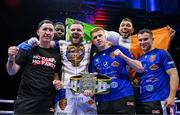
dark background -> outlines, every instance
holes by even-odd
[[[136,34],[138,30],[145,28],[154,29],[163,27],[169,25],[176,30],[176,34],[172,41],[170,46],[169,51],[175,61],[179,73],[180,71],[180,23],[180,4],[179,0],[5,0],[1,0],[0,7],[0,41],[1,39],[0,46],[0,99],[15,99],[20,80],[20,74],[18,73],[17,75],[11,76],[8,75],[5,67],[7,59],[7,50],[9,46],[18,44],[25,40],[29,39],[31,37],[36,36],[36,32],[37,26],[40,21],[44,19],[49,19],[55,22],[60,21],[64,22],[66,17],[77,19],[97,26],[101,26],[108,30],[112,30],[117,31],[121,20],[126,17],[132,19]]]

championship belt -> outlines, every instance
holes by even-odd
[[[86,90],[90,90],[95,94],[104,94],[109,93],[110,87],[110,82],[111,78],[105,75],[98,74],[94,74],[95,73],[91,74],[85,74],[73,76],[70,78],[71,90],[78,93],[82,93]]]

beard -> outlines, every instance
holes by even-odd
[[[123,37],[121,38],[128,39],[129,38],[131,34],[126,34],[122,33],[121,35],[121,33],[119,34]]]
[[[72,44],[77,45],[78,45],[82,42],[82,38],[71,38],[70,40]]]

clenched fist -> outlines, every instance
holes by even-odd
[[[19,49],[15,46],[10,46],[8,49],[8,60],[10,61],[14,61],[15,59],[16,54],[17,55]]]
[[[125,55],[118,49],[117,48],[114,52],[115,55],[119,56],[124,59]]]

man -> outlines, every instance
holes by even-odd
[[[53,23],[48,20],[44,20],[40,22],[38,27],[37,34],[39,37],[39,46],[34,47],[30,50],[26,51],[19,50],[19,52],[17,46],[13,46],[9,47],[8,52],[8,59],[6,67],[9,75],[13,75],[15,74],[22,68],[21,82],[19,88],[17,98],[15,102],[14,111],[15,115],[18,114],[52,114],[54,113],[50,110],[53,106],[53,100],[54,88],[53,83],[58,91],[61,87],[60,82],[58,79],[58,74],[57,74],[60,69],[61,65],[60,60],[60,56],[56,50],[50,48],[50,41],[53,39],[54,35],[54,30]]]
[[[62,80],[64,83],[65,94],[65,98],[60,99],[56,106],[56,114],[62,113],[65,114],[96,114],[96,107],[94,99],[90,97],[85,96],[82,94],[76,93],[70,90],[70,79],[73,75],[74,76],[88,72],[88,68],[90,56],[91,43],[87,42],[83,42],[84,33],[84,29],[81,23],[75,21],[70,27],[70,41],[59,41],[59,48],[61,52],[63,66],[62,69]],[[63,101],[64,99],[68,101],[66,101],[67,103],[65,108],[64,106],[64,109],[59,106],[58,106],[62,99]],[[94,102],[91,104],[87,103],[90,101]]]
[[[58,41],[59,40],[65,40],[65,27],[63,23],[61,22],[56,22],[55,24],[54,22],[55,34],[54,40]]]
[[[97,110],[98,110],[98,114],[135,114],[135,105],[133,89],[131,85],[130,80],[128,73],[128,66],[132,67],[135,71],[142,72],[143,72],[143,68],[140,62],[132,58],[129,52],[126,48],[119,46],[110,46],[112,45],[107,42],[107,40],[104,29],[100,27],[97,27],[91,31],[90,36],[91,34],[93,44],[95,45],[98,50],[97,54],[92,58],[90,68],[90,72],[96,72],[100,74],[104,74],[112,78],[110,85],[110,92],[107,94],[100,94],[96,95],[96,101],[98,101]]]
[[[57,22],[53,24],[55,25],[54,26],[55,32],[54,30],[54,35],[53,39],[55,42],[56,43],[60,40],[65,40],[65,27],[63,23],[61,22]],[[39,45],[39,42],[37,38],[36,37],[32,37],[32,38],[26,41],[27,43],[24,42],[20,44],[16,47],[21,48],[23,47],[23,49],[30,49],[35,46]],[[57,48],[58,50],[58,47]]]
[[[142,49],[144,53],[139,59],[142,63],[144,68],[144,72],[140,77],[140,89],[139,102],[141,102],[137,105],[138,109],[138,113],[143,114],[168,114],[170,113],[169,108],[173,107],[175,104],[174,100],[175,100],[176,91],[179,83],[179,79],[176,67],[174,62],[169,53],[166,51],[155,48],[152,46],[153,40],[153,36],[152,32],[148,29],[143,29],[138,32],[138,38],[139,44]]]
[[[128,49],[130,49],[131,38],[130,40],[130,38],[134,31],[133,25],[132,22],[129,18],[125,18],[120,22],[119,29],[119,33],[121,34],[115,33],[117,32],[110,31],[106,33],[107,35],[108,40],[112,42],[114,46],[115,45],[120,45]]]
[[[133,25],[132,21],[128,18],[124,18],[120,23],[119,28],[119,35],[117,32],[109,31],[106,32],[108,40],[112,42],[114,46],[115,45],[119,45],[123,46],[128,49],[133,56],[134,58],[138,59],[143,53],[140,47],[139,46],[138,42],[137,37],[136,35],[132,35],[134,31]],[[171,39],[175,36],[175,30],[174,30],[169,26],[163,28],[152,30],[152,31],[154,35],[155,39],[155,40],[157,42],[153,43],[153,47],[154,46],[158,48],[167,50]]]
[[[107,39],[112,42],[113,45],[118,45],[122,46],[126,48],[130,51],[132,50],[130,50],[131,48],[131,35],[133,34],[134,30],[133,24],[131,20],[129,18],[125,18],[120,22],[119,29],[119,33],[121,34],[119,34],[115,32],[111,31],[107,33]],[[131,68],[129,72],[130,78],[131,78],[131,82],[133,85],[133,87],[135,95],[135,97],[136,101],[139,93],[138,79],[135,75],[135,71]],[[130,52],[133,57],[135,56],[133,54],[135,53]],[[138,51],[137,50],[138,54],[136,54],[140,56]]]
[[[107,36],[108,40],[112,42],[114,46],[115,45],[118,45],[123,46],[128,49],[135,59],[138,59],[143,53],[138,43],[138,41],[136,37],[132,36],[134,29],[132,21],[128,18],[124,18],[120,23],[119,28],[119,34],[115,32],[109,31],[111,32],[107,32]],[[139,93],[139,88],[138,83],[139,81],[137,76],[135,76],[135,72],[131,69],[129,73],[130,75],[134,90],[135,94],[135,98],[137,98]],[[166,33],[162,33],[167,36],[169,36],[164,38],[171,39],[173,38],[175,34],[175,30],[174,30],[168,26],[163,30],[165,31],[166,29]],[[166,40],[162,40],[161,42],[153,43],[153,46],[158,47],[165,49],[165,47],[160,47],[162,44],[166,44],[165,41]],[[159,33],[154,30],[154,33],[159,35]],[[159,39],[159,38],[160,37],[156,38]],[[162,42],[162,41],[165,42],[163,43]],[[166,48],[167,50],[167,47]]]
[[[90,57],[91,43],[89,42],[83,42],[84,33],[84,29],[81,23],[76,21],[70,26],[70,41],[60,40],[57,42],[51,41],[51,46],[54,47],[58,47],[60,50],[62,65],[62,73],[61,80],[64,84],[63,89],[59,90],[57,97],[57,101],[58,101],[56,105],[55,115],[62,114],[71,114],[75,115],[90,114],[96,114],[96,105],[94,99],[88,96],[84,96],[84,94],[78,93],[73,92],[70,88],[71,88],[70,79],[73,76],[79,75],[88,72],[88,68]],[[32,45],[36,41],[33,41]],[[28,40],[31,41],[31,40],[32,39]],[[91,102],[93,103],[88,103]]]
[[[131,35],[133,34],[134,30],[133,24],[131,20],[129,18],[125,18],[120,22],[119,29],[119,33],[111,31],[106,31],[107,40],[111,42],[112,42],[113,45],[118,45],[122,46],[126,48],[130,51],[131,51]],[[135,72],[131,69],[129,72],[133,85],[137,85],[138,84],[138,80],[136,79],[135,78]],[[133,52],[129,52],[134,56],[132,53]]]

